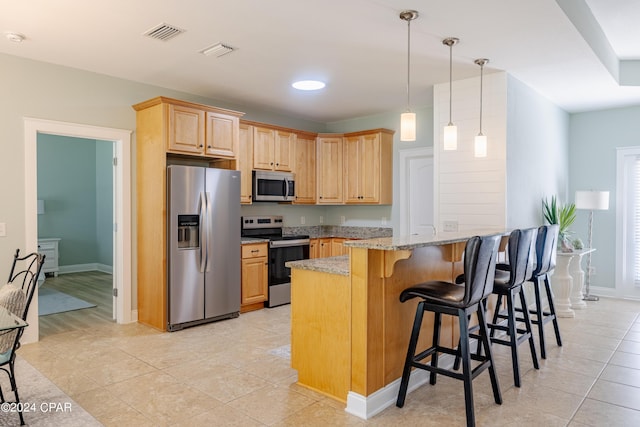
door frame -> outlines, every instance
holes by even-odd
[[[24,117],[25,159],[24,171],[25,195],[25,240],[27,252],[37,251],[37,210],[36,206],[37,194],[37,137],[39,133],[100,140],[113,141],[116,155],[114,198],[115,211],[114,222],[114,281],[118,296],[115,309],[117,323],[128,323],[137,321],[131,302],[132,298],[132,274],[131,199],[131,139],[132,131],[126,130]],[[39,335],[37,289],[32,303],[36,309],[30,310],[28,322],[32,326],[25,331],[25,342],[37,341]]]
[[[409,194],[410,182],[409,169],[408,167],[410,160],[421,157],[430,157],[433,159],[434,153],[432,147],[420,147],[415,148],[399,150],[400,205],[400,236],[408,235],[410,230],[410,211],[409,207],[410,199]],[[435,222],[435,198],[434,200],[434,224]]]

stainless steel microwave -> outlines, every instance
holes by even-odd
[[[293,173],[283,172],[257,171],[253,171],[253,183],[252,187],[253,193],[253,201],[292,201],[295,197],[295,182]]]

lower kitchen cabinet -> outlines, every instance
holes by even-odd
[[[242,313],[263,308],[268,296],[268,243],[242,245],[241,276],[241,303],[240,312]]]

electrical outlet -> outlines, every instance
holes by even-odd
[[[0,237],[5,237],[6,235],[6,223],[0,223]]]
[[[319,223],[322,224],[323,224],[324,220],[323,216],[320,216],[319,219]]]
[[[382,217],[381,220],[381,225],[386,225],[387,223],[387,219],[386,217]]]
[[[448,232],[454,232],[458,231],[458,222],[456,221],[444,221],[443,224],[443,231]]]
[[[340,217],[341,221],[340,220],[341,224],[343,224],[347,221],[346,220],[345,216],[342,216]]]
[[[302,217],[301,215],[300,222],[303,226],[305,223],[305,217],[303,216]]]

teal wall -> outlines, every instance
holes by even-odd
[[[543,225],[542,206],[542,199],[555,195],[562,201],[573,200],[568,196],[569,146],[569,131],[570,115],[526,85],[508,74],[507,88],[507,228],[522,228]]]
[[[99,141],[53,135],[39,134],[37,151],[38,157],[38,199],[45,200],[45,213],[38,216],[38,234],[39,238],[54,237],[62,238],[59,245],[59,266],[65,266],[99,263],[112,267],[112,213],[113,207],[112,168],[111,163],[113,142]]]
[[[616,147],[640,146],[640,107],[621,108],[575,114],[571,116],[570,124],[569,197],[574,202],[575,191],[584,190],[601,190],[610,192],[609,211],[594,211],[593,238],[593,247],[597,249],[592,255],[592,264],[596,269],[596,273],[591,280],[592,286],[615,287],[616,225]],[[572,228],[576,236],[587,242],[588,226],[588,211],[578,211],[576,222]]]

